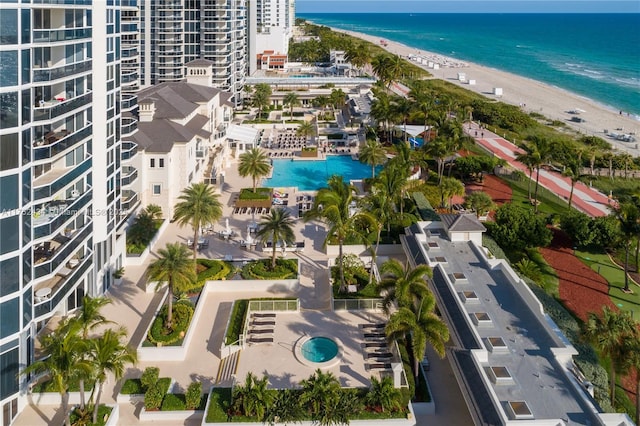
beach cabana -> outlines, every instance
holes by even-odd
[[[393,128],[399,130],[407,135],[407,139],[409,142],[412,148],[416,148],[422,146],[425,138],[425,127],[422,125],[397,125]],[[430,132],[432,128],[429,126],[427,126],[427,132]]]

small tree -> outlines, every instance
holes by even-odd
[[[185,396],[185,402],[186,408],[191,410],[196,409],[199,407],[202,397],[202,382],[192,382],[188,387]]]
[[[495,208],[495,204],[492,199],[490,195],[485,192],[479,191],[474,191],[469,194],[465,199],[465,205],[475,211],[477,216],[478,217],[486,215],[488,212]]]
[[[159,408],[165,395],[158,382],[152,386],[145,392],[144,399],[144,403],[145,409],[150,410],[155,410],[159,409]]]
[[[160,371],[158,367],[146,367],[140,379],[141,384],[144,390],[148,390],[154,386],[158,382],[159,376],[159,371]]]

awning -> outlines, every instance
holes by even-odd
[[[396,125],[394,128],[403,131],[407,130],[406,131],[406,133],[410,136],[414,137],[419,136],[425,131],[425,127],[422,125],[407,125],[405,130],[405,125]],[[428,126],[427,126],[427,130],[428,130],[432,127]]]
[[[255,128],[231,124],[228,128],[226,137],[232,140],[244,143],[250,143],[256,145],[260,135],[260,130]]]

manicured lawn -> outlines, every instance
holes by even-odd
[[[576,250],[575,255],[582,261],[605,278],[609,283],[609,295],[614,304],[620,309],[626,311],[632,311],[634,318],[640,318],[640,288],[631,282],[630,287],[634,292],[629,294],[623,292],[624,284],[624,271],[612,262],[606,253],[599,253],[587,252]]]
[[[565,213],[568,209],[568,203],[561,199],[557,195],[539,185],[538,194],[538,199],[541,203],[538,207],[538,211],[542,213],[552,214],[557,213]],[[520,181],[506,179],[506,181],[512,189],[512,204],[527,208],[533,208],[533,207],[529,199],[528,186],[528,176],[527,179]],[[531,185],[531,198],[534,198],[535,188],[535,179]]]

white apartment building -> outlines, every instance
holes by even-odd
[[[121,97],[121,9],[109,1],[75,0],[71,3],[60,1],[19,2],[0,2],[0,424],[9,425],[26,403],[26,378],[19,376],[21,369],[34,361],[34,342],[42,328],[53,318],[65,315],[77,308],[85,295],[101,295],[112,283],[112,271],[122,264],[125,237],[117,231],[123,224],[124,212],[120,193],[121,117],[120,103]]]
[[[140,84],[144,87],[165,82],[180,81],[186,77],[185,63],[202,58],[213,62],[212,82],[214,87],[232,93],[232,101],[236,107],[241,103],[245,75],[247,70],[246,57],[247,35],[247,0],[139,0],[140,62],[141,69]]]
[[[295,0],[256,0],[250,3],[249,20],[249,31],[248,35],[249,41],[249,75],[253,75],[258,68],[259,70],[258,55],[266,51],[271,51],[282,54],[288,54],[289,42],[293,35],[293,30],[295,23]]]
[[[233,105],[230,94],[212,87],[213,62],[205,60],[196,60],[187,64],[186,81],[162,83],[142,90],[138,93],[139,113],[138,131],[130,138],[137,148],[137,154],[123,163],[123,174],[135,171],[137,178],[130,185],[129,189],[139,195],[142,205],[156,204],[161,207],[165,218],[173,216],[173,209],[183,190],[193,183],[200,182],[223,169],[225,158],[229,157],[229,145],[226,140],[227,129],[232,117]]]

